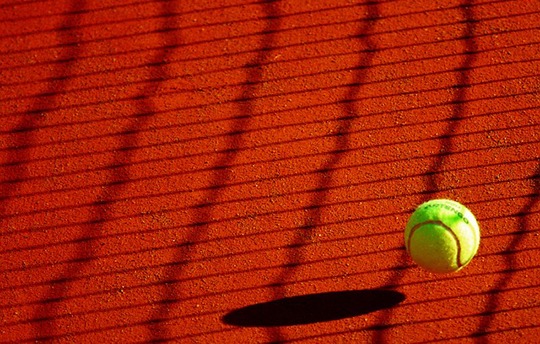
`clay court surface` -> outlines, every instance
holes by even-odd
[[[295,0],[265,1],[257,0],[169,1],[147,0],[1,0],[0,7],[0,342],[111,343],[177,342],[212,343],[318,342],[323,343],[539,343],[540,327],[540,1]],[[432,198],[450,198],[465,204],[477,217],[483,234],[479,252],[470,264],[455,274],[432,274],[414,265],[404,249],[403,229],[411,213],[421,203]]]

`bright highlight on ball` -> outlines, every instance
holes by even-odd
[[[405,234],[405,243],[407,251],[415,262],[420,266],[432,272],[445,273],[458,271],[470,262],[478,250],[480,239],[480,230],[474,215],[463,205],[455,201],[444,199],[435,199],[421,204],[414,212],[406,225]]]

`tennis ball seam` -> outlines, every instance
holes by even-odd
[[[456,262],[458,269],[462,268],[463,266],[467,264],[470,259],[462,264],[461,259],[461,246],[460,241],[458,237],[452,229],[440,220],[429,220],[417,224],[410,229],[409,235],[407,239],[407,243],[406,247],[408,252],[410,252],[410,248],[412,237],[414,236],[414,232],[425,225],[433,224],[438,225],[445,229],[452,236],[456,243],[457,250],[456,255]]]

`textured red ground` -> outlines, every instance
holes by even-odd
[[[49,342],[114,343],[171,341],[206,343],[272,342],[393,343],[434,342],[537,343],[540,333],[540,9],[539,1],[297,0],[265,1],[256,0],[172,1],[144,0],[3,0],[0,4],[0,183],[0,291],[0,338],[2,342]],[[402,234],[408,216],[419,203],[435,197],[453,198],[467,205],[478,218],[483,235],[479,253],[469,266],[456,274],[436,275],[421,270],[405,255]],[[250,315],[231,321],[231,316],[250,310]]]

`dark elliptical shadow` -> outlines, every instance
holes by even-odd
[[[405,300],[405,295],[396,291],[380,289],[337,291],[289,297],[251,305],[232,311],[222,317],[222,321],[227,324],[242,327],[266,327],[289,326],[319,323],[353,317],[393,307]]]

